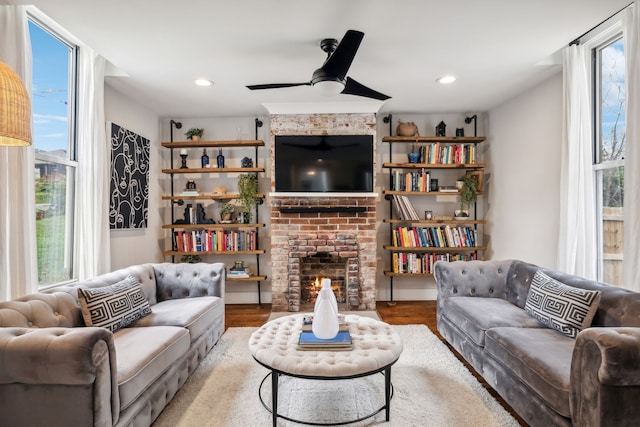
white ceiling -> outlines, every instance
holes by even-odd
[[[107,83],[117,90],[127,94],[161,116],[170,118],[262,115],[266,113],[265,104],[273,105],[303,103],[371,103],[367,98],[345,95],[329,98],[319,96],[310,86],[250,92],[244,85],[251,84],[310,81],[313,70],[321,66],[326,56],[318,46],[322,38],[341,38],[348,29],[361,30],[366,34],[347,76],[392,97],[381,105],[380,112],[477,112],[486,111],[559,71],[558,52],[571,41],[630,3],[626,0],[328,0],[319,1],[293,0],[101,0],[7,0],[11,4],[31,3],[80,40],[98,52],[128,76],[107,78]],[[454,74],[458,80],[450,85],[439,85],[434,80],[445,74]],[[215,83],[204,89],[193,84],[195,78],[207,78]]]

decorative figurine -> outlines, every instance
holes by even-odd
[[[446,125],[442,120],[437,126],[435,129],[435,136],[438,137],[445,137],[446,135]]]
[[[253,167],[253,161],[252,159],[248,157],[244,157],[241,161],[241,167],[244,168],[249,168]]]

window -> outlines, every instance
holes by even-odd
[[[75,156],[75,143],[76,55],[76,46],[68,43],[38,22],[30,18],[29,27],[33,60],[33,69],[32,106],[34,121],[36,231],[38,264],[38,280],[41,287],[73,279],[73,236],[74,188],[76,167]]]
[[[618,37],[594,49],[595,61],[594,60],[595,106],[596,117],[595,124],[595,158],[594,166],[597,194],[597,207],[599,252],[598,279],[607,283],[621,286],[623,271],[623,244],[624,226],[623,219],[624,197],[624,165],[626,126],[625,101],[626,92],[625,85],[625,59],[623,39]]]

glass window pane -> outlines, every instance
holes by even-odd
[[[39,284],[44,285],[69,280],[71,276],[70,241],[73,213],[72,203],[73,197],[74,168],[53,162],[37,161],[35,166],[36,182],[36,220]]]
[[[625,60],[623,39],[619,39],[601,49],[599,53],[600,57],[600,91],[599,95],[600,111],[600,127],[599,132],[600,138],[599,163],[611,160],[619,160],[624,158],[624,153],[626,130],[625,98],[626,94],[625,85]]]
[[[32,48],[33,62],[33,69],[32,106],[34,117],[34,148],[38,151],[44,151],[49,154],[68,158],[69,137],[70,96],[70,59],[72,50],[69,46],[30,20],[29,27]]]
[[[623,282],[622,278],[624,225],[623,220],[624,192],[624,167],[617,167],[615,168],[605,169],[601,171],[601,186],[602,208],[601,212],[602,224],[602,276],[601,280],[610,284],[621,286]]]

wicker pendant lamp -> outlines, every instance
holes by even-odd
[[[24,85],[18,75],[7,65],[0,61],[0,146],[26,146],[31,145],[32,141],[31,126],[31,111],[29,95]]]

